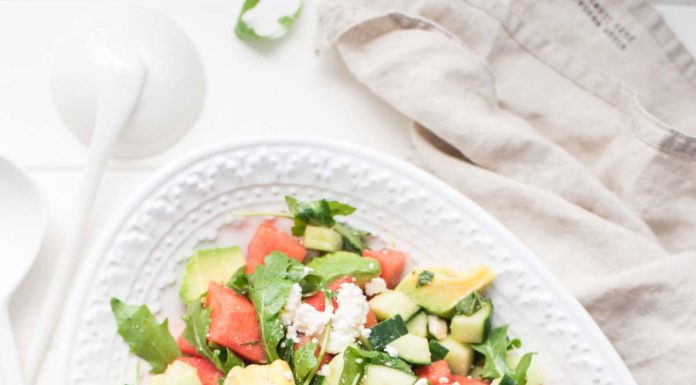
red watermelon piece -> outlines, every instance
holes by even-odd
[[[183,334],[181,334],[177,339],[177,344],[182,354],[191,356],[200,357],[195,347],[188,342],[189,341],[185,339]]]
[[[407,254],[394,250],[386,248],[378,251],[370,250],[364,250],[362,254],[366,257],[372,258],[378,261],[381,267],[381,277],[386,281],[388,288],[393,288],[397,286],[401,278],[405,264],[407,260]]]
[[[195,368],[202,385],[219,385],[219,380],[223,377],[223,373],[220,371],[209,361],[207,359],[195,357],[181,357],[176,360],[181,361]]]
[[[440,360],[432,363],[426,366],[423,366],[418,368],[414,368],[414,373],[419,377],[427,379],[431,384],[437,385],[441,384],[443,385],[447,385],[452,383],[452,375],[449,366],[445,360]]]
[[[244,271],[248,274],[253,273],[257,266],[263,263],[267,255],[274,251],[281,252],[298,261],[302,262],[307,252],[297,239],[288,234],[282,232],[275,227],[272,221],[266,221],[259,226],[249,243],[247,250],[248,252],[247,264]]]
[[[367,318],[364,326],[367,328],[371,328],[377,324],[378,322],[376,315],[372,309],[370,309],[367,315]]]
[[[253,304],[244,296],[240,295],[216,282],[210,282],[205,306],[211,308],[211,321],[208,336],[209,341],[229,348],[244,359],[257,363],[265,362],[266,358],[265,352],[261,341],[259,323]]]
[[[489,385],[489,383],[485,381],[468,377],[469,376],[455,375],[454,374],[450,377],[452,377],[452,385],[456,385],[454,384],[457,383],[460,385]]]

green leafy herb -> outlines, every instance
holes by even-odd
[[[319,363],[319,362],[315,354],[317,347],[317,343],[313,342],[310,342],[305,344],[295,351],[293,355],[292,360],[296,382],[298,384],[303,384],[308,376]]]
[[[191,345],[195,347],[198,354],[208,359],[221,371],[226,375],[234,366],[244,366],[243,361],[228,349],[220,347],[213,348],[208,344],[207,337],[211,320],[210,317],[210,309],[204,309],[199,301],[193,301],[188,307],[183,319],[186,323],[186,327],[184,331],[184,337]]]
[[[257,6],[260,1],[268,1],[266,0],[246,0],[243,5],[242,9],[238,18],[235,30],[236,35],[241,39],[248,40],[258,40],[273,39],[281,37],[290,29],[300,14],[303,3],[299,2],[298,8],[289,15],[284,15],[278,18],[278,28],[274,31],[272,31],[267,34],[263,34],[249,26],[244,20],[244,15]]]
[[[343,240],[344,249],[348,251],[361,252],[368,247],[364,238],[369,235],[369,232],[357,229],[353,227],[343,223],[334,223],[333,229],[337,232],[342,236]]]
[[[305,297],[314,295],[326,285],[322,277],[314,274],[308,274],[299,280],[299,283],[302,289],[302,293]]]
[[[339,381],[339,385],[353,385],[358,383],[364,373],[364,369],[366,365],[371,364],[387,366],[410,374],[413,373],[409,364],[398,358],[392,357],[386,353],[377,351],[368,351],[353,346],[349,346],[344,353],[344,367]]]
[[[237,270],[227,283],[227,287],[242,295],[247,295],[249,287],[248,276],[245,272],[245,266],[242,266]]]
[[[336,223],[334,216],[339,215],[349,215],[356,211],[354,207],[335,201],[329,201],[324,199],[308,202],[301,201],[291,196],[284,196],[289,210],[292,214],[294,218],[294,225],[292,229],[293,235],[298,236],[303,235],[307,225],[326,227],[333,227]]]
[[[359,281],[366,281],[374,277],[379,276],[381,272],[381,268],[379,263],[373,259],[364,257],[354,253],[348,252],[337,252],[313,259],[307,266],[313,269],[312,274],[321,276],[325,282],[330,282],[338,278],[348,275],[354,277]]]
[[[250,288],[250,298],[258,314],[262,342],[267,355],[271,362],[279,358],[277,348],[279,343],[284,336],[284,329],[279,318],[279,314],[287,301],[291,287],[296,281],[289,278],[298,278],[295,267],[302,264],[290,259],[286,254],[274,252],[266,256],[264,265],[259,265],[249,278]],[[293,274],[289,274],[292,269]]]
[[[169,331],[167,320],[159,324],[147,306],[137,306],[129,305],[116,298],[111,298],[111,308],[118,325],[118,332],[129,346],[132,353],[146,361],[152,366],[152,373],[162,373],[171,362],[181,355],[175,340]]]
[[[391,342],[408,333],[405,323],[400,315],[398,315],[383,321],[374,326],[368,338],[368,341],[371,348],[375,350],[382,350]]]
[[[467,296],[460,301],[456,306],[455,310],[457,315],[458,314],[467,316],[471,316],[482,308],[484,304],[490,305],[491,303],[490,299],[482,296],[476,292],[473,292]]]
[[[429,342],[429,348],[431,355],[432,362],[444,359],[449,352],[450,351],[436,340],[432,339]]]
[[[515,368],[509,367],[507,361],[507,351],[513,348],[521,346],[519,340],[510,340],[507,335],[508,325],[492,329],[488,338],[484,343],[470,346],[475,350],[483,355],[485,359],[484,366],[480,374],[481,378],[492,380],[500,378],[509,381],[513,381],[513,385],[526,385],[526,373],[531,363],[532,353],[528,353],[523,356]]]
[[[416,287],[418,288],[423,287],[427,285],[432,281],[434,277],[434,273],[428,270],[424,270],[419,273],[417,282]]]

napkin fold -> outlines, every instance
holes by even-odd
[[[542,259],[580,300],[609,337],[641,385],[691,383],[696,377],[696,114],[696,63],[649,3],[639,0],[609,1],[605,0],[322,0],[320,11],[321,38],[325,46],[335,46],[355,78],[414,122],[409,129],[416,149],[429,169],[493,214]]]

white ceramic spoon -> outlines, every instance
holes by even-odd
[[[57,48],[52,81],[52,90],[56,107],[67,127],[89,146],[84,179],[76,203],[77,207],[72,228],[68,230],[68,238],[48,290],[49,298],[37,318],[39,324],[28,349],[27,376],[34,382],[58,319],[83,245],[85,229],[98,187],[108,160],[112,154],[118,157],[139,157],[151,155],[169,147],[191,127],[200,113],[204,97],[204,79],[202,66],[195,49],[183,31],[170,19],[158,13],[137,7],[119,5],[111,8],[92,23],[78,30]]]
[[[0,384],[13,385],[21,385],[23,382],[20,363],[10,322],[8,308],[11,296],[33,263],[44,235],[47,221],[47,212],[36,188],[30,179],[9,162],[0,157],[0,243],[2,250],[0,257],[0,339],[4,347],[0,350]]]

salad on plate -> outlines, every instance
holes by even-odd
[[[186,262],[179,294],[187,309],[183,315],[185,330],[177,337],[171,334],[167,321],[159,323],[148,307],[128,304],[116,298],[111,298],[111,307],[121,336],[133,354],[147,362],[151,369],[147,385],[538,385],[543,383],[532,353],[517,353],[522,343],[508,337],[508,325],[492,325],[493,304],[484,291],[495,279],[493,271],[485,265],[466,271],[456,271],[435,267],[420,267],[403,274],[409,256],[392,248],[371,249],[371,235],[336,218],[351,215],[356,209],[344,203],[324,199],[308,203],[286,195],[287,213],[238,213],[234,215],[272,217],[259,225],[244,251],[236,246],[197,250]],[[292,229],[286,232],[278,225],[292,220]]]

